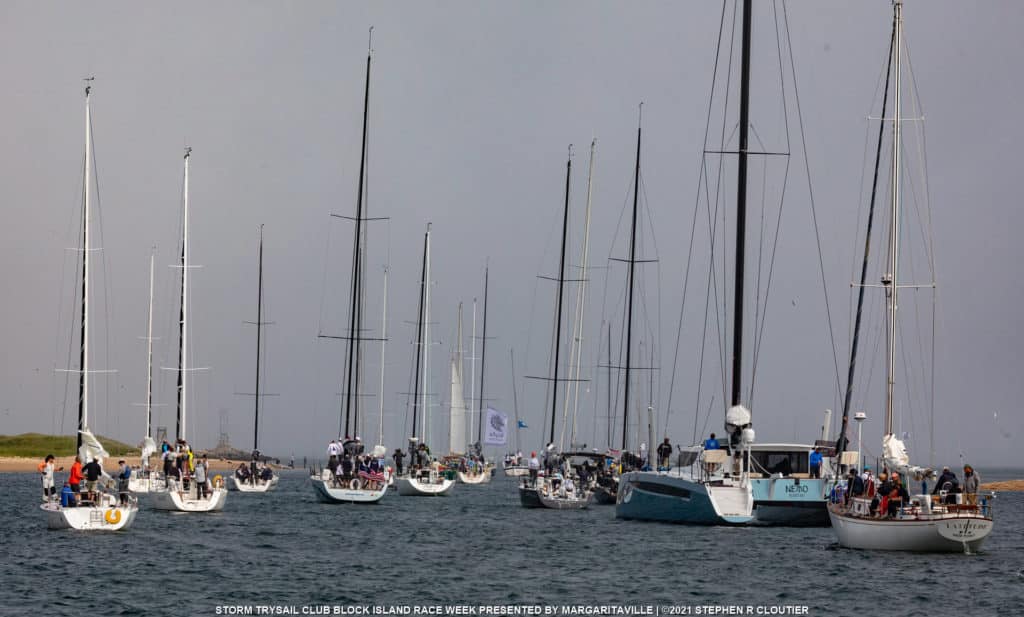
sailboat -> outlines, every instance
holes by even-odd
[[[743,525],[754,521],[754,500],[749,475],[750,447],[754,440],[750,410],[744,406],[741,396],[741,374],[743,353],[743,327],[744,263],[749,119],[752,0],[743,0],[740,100],[739,104],[736,245],[736,257],[734,261],[734,291],[731,401],[725,415],[725,427],[729,437],[730,448],[688,452],[687,473],[681,467],[668,471],[632,471],[623,473],[619,483],[616,505],[617,518],[711,525]]]
[[[182,232],[182,249],[180,261],[181,279],[179,327],[179,358],[178,362],[176,436],[179,447],[186,443],[187,425],[188,375],[191,370],[188,366],[188,274],[191,267],[189,260],[189,176],[191,147],[186,147],[184,153],[183,211]],[[191,481],[186,485],[184,479],[167,478],[164,490],[150,492],[152,506],[158,510],[189,512],[210,512],[223,510],[227,496],[227,490],[221,477],[217,475],[211,483],[212,489],[208,496],[204,496],[197,482]]]
[[[573,471],[567,460],[563,459],[555,443],[559,383],[568,379],[559,380],[562,317],[568,232],[570,184],[572,167],[571,144],[567,159],[561,247],[556,297],[554,320],[554,350],[552,360],[551,396],[552,400],[549,437],[543,452],[546,464],[543,474],[538,473],[536,478],[523,477],[518,489],[521,506],[528,508],[544,508],[564,510],[586,508],[589,503],[591,494],[588,486],[577,487],[568,480]],[[565,476],[555,468],[565,469]]]
[[[109,456],[89,428],[89,346],[90,254],[93,249],[90,243],[91,187],[93,172],[93,148],[90,98],[92,78],[89,78],[85,93],[86,126],[81,247],[81,286],[79,370],[68,370],[79,374],[79,395],[77,453],[84,464],[94,460],[101,461]],[[61,502],[50,499],[40,506],[45,515],[48,529],[65,529],[111,531],[125,529],[132,524],[138,512],[138,506],[134,496],[129,493],[121,504],[117,496],[99,490],[92,503],[70,504],[66,507]]]
[[[494,463],[487,462],[483,455],[482,444],[482,429],[484,421],[484,394],[487,327],[487,310],[489,279],[489,268],[485,268],[485,278],[483,316],[483,331],[481,339],[481,349],[480,364],[481,368],[479,397],[475,396],[475,368],[476,312],[476,298],[473,305],[473,333],[470,338],[473,349],[471,356],[471,392],[470,405],[477,402],[477,409],[475,413],[470,412],[470,433],[472,433],[475,419],[476,433],[475,440],[471,447],[472,458],[466,459],[465,469],[460,468],[458,472],[459,481],[466,484],[477,485],[489,483],[494,471]]]
[[[260,228],[258,255],[258,287],[257,320],[253,324],[256,328],[256,370],[254,398],[255,402],[254,421],[253,457],[248,474],[242,478],[237,470],[231,477],[235,488],[241,492],[266,492],[274,488],[278,484],[279,478],[268,465],[260,469],[259,464],[259,447],[258,443],[260,402],[261,398],[260,388],[261,340],[262,327],[266,324],[262,322],[263,256],[263,224]]]
[[[417,328],[417,351],[412,399],[412,432],[409,438],[408,466],[406,473],[396,479],[399,494],[405,496],[440,496],[449,494],[455,486],[455,479],[442,469],[439,462],[431,460],[430,450],[425,438],[429,433],[428,395],[429,371],[430,260],[430,224],[428,223],[424,238],[424,248],[420,296],[418,309],[419,317]]]
[[[503,472],[506,477],[520,477],[528,475],[529,471],[528,467],[522,459],[522,453],[520,447],[520,437],[519,433],[521,428],[526,427],[519,417],[517,390],[515,374],[514,349],[510,349],[510,362],[512,382],[513,401],[516,424],[515,431],[515,452],[510,452],[505,455],[502,464]]]
[[[871,498],[853,496],[848,503],[839,502],[829,506],[829,515],[841,546],[860,549],[924,552],[977,552],[994,527],[990,492],[977,495],[949,494],[942,490],[939,495],[910,495],[909,503],[900,503],[893,509],[878,507],[879,515],[874,515]],[[934,474],[932,470],[911,465],[904,444],[894,434],[894,391],[898,336],[897,297],[901,286],[899,276],[901,205],[901,157],[902,153],[901,104],[901,56],[903,49],[902,3],[897,0],[893,5],[893,28],[889,61],[894,80],[892,119],[891,213],[887,265],[881,283],[885,293],[887,322],[885,430],[882,446],[886,467],[893,472],[899,472],[906,478],[927,478]],[[845,413],[841,435],[845,434],[847,418]]]
[[[366,232],[363,226],[372,219],[366,216],[366,207],[364,203],[367,155],[368,113],[372,52],[370,47],[367,54],[361,154],[354,228],[353,257],[351,279],[348,335],[343,337],[347,343],[344,398],[342,409],[343,426],[346,443],[356,446],[353,450],[346,449],[345,455],[351,462],[351,473],[347,477],[340,464],[337,469],[326,469],[311,474],[310,481],[320,501],[326,503],[377,503],[385,496],[390,480],[388,471],[382,472],[381,478],[358,477],[358,458],[364,455],[356,449],[362,447],[358,440],[348,440],[349,435],[358,434],[360,417],[359,402],[359,388],[361,380],[363,329],[363,313],[365,289],[364,275],[365,245]],[[387,452],[382,444],[375,447],[372,456],[379,459]],[[383,347],[381,361],[383,366]]]
[[[129,490],[135,493],[147,493],[153,490],[163,490],[165,486],[165,480],[160,470],[153,469],[150,463],[152,457],[157,451],[157,447],[152,435],[152,409],[154,405],[152,399],[152,343],[154,339],[152,335],[153,310],[154,263],[155,255],[151,254],[150,265],[149,307],[148,312],[146,342],[147,340],[147,397],[145,405],[146,409],[146,432],[142,444],[140,460],[140,468],[133,473],[129,480]]]

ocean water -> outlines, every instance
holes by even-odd
[[[303,471],[284,471],[277,490],[265,495],[230,493],[224,512],[206,515],[165,513],[143,508],[130,530],[109,534],[46,530],[36,474],[0,474],[2,531],[0,535],[0,615],[229,615],[225,606],[275,606],[307,611],[350,604],[381,606],[474,605],[676,605],[689,613],[707,606],[805,607],[805,615],[957,615],[1010,617],[1024,614],[1024,493],[1000,493],[996,501],[996,528],[978,555],[922,555],[856,551],[838,548],[831,529],[741,528],[704,528],[615,520],[613,506],[594,506],[584,511],[527,510],[519,506],[514,480],[497,475],[489,486],[457,486],[451,496],[439,498],[388,496],[376,506],[331,505],[318,503]],[[1024,470],[981,470],[985,480],[1024,478]]]

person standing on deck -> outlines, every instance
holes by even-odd
[[[977,504],[977,494],[980,487],[980,476],[970,464],[964,466],[964,476],[963,489],[965,496],[965,503],[972,505]]]

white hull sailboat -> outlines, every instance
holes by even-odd
[[[268,324],[262,321],[263,295],[263,224],[260,229],[258,252],[258,289],[257,318],[255,322],[248,322],[256,326],[256,364],[255,391],[251,394],[254,398],[254,425],[253,458],[250,468],[250,473],[243,478],[237,470],[231,477],[234,488],[240,492],[251,493],[265,493],[277,487],[279,476],[268,466],[260,467],[258,438],[261,397],[266,395],[261,393],[260,387],[261,373],[262,344],[261,332],[263,327]],[[270,476],[265,478],[264,473]]]
[[[264,493],[269,491],[277,486],[279,477],[276,473],[269,480],[257,479],[254,483],[251,479],[247,480],[243,480],[234,475],[231,478],[234,489],[240,492],[249,492]]]
[[[343,338],[347,341],[344,390],[344,400],[342,405],[343,435],[357,434],[362,416],[359,407],[363,349],[363,312],[366,285],[364,279],[367,232],[364,228],[372,219],[367,216],[368,206],[365,202],[364,184],[366,176],[369,95],[372,55],[372,48],[367,55],[361,154],[355,217],[350,219],[354,222],[354,243],[351,282],[348,336],[327,338]],[[310,473],[310,482],[319,500],[325,503],[352,503],[365,504],[376,503],[386,495],[391,473],[386,468],[376,472],[357,472],[358,463],[352,460],[352,476],[345,476],[340,464],[334,468]],[[373,459],[381,460],[388,450],[379,443],[372,452]],[[383,389],[384,348],[382,343],[381,354],[381,388]],[[382,441],[382,426],[378,425],[378,441]],[[384,414],[381,406],[381,422]],[[386,303],[385,299],[385,324],[386,320]],[[385,290],[387,285],[385,273]]]
[[[429,362],[430,268],[430,242],[431,226],[429,222],[424,237],[424,247],[419,306],[419,320],[417,326],[417,350],[414,377],[412,427],[412,435],[409,439],[409,463],[407,473],[394,479],[401,496],[443,496],[451,493],[456,483],[454,477],[443,471],[438,463],[430,461],[425,442],[429,429],[428,398]]]
[[[458,479],[461,483],[474,485],[485,484],[490,482],[492,476],[491,469],[486,466],[468,472],[458,471]]]
[[[353,479],[348,482],[340,483],[336,480],[333,473],[325,469],[319,475],[311,476],[310,481],[320,501],[326,503],[363,503],[367,504],[379,502],[385,495],[391,479],[390,474],[386,474],[387,479],[379,487],[371,489],[366,487],[359,479]]]
[[[149,303],[146,340],[147,344],[147,399],[145,405],[147,412],[147,424],[145,436],[143,440],[140,458],[140,467],[134,471],[129,479],[129,490],[134,493],[147,493],[166,489],[165,479],[160,471],[152,469],[150,462],[152,457],[157,451],[156,443],[152,437],[152,372],[152,344],[155,339],[152,337],[153,309],[154,267],[155,255],[151,254],[150,269]]]
[[[829,506],[829,516],[841,546],[856,549],[919,552],[977,552],[993,528],[991,494],[947,494],[944,489],[937,495],[901,495],[894,489],[890,495],[876,495],[877,502],[860,496]],[[892,120],[891,214],[886,269],[882,279],[886,303],[887,322],[885,435],[882,442],[885,464],[893,475],[897,472],[908,479],[932,477],[934,471],[911,465],[905,446],[894,434],[894,389],[899,342],[897,309],[899,288],[909,286],[899,280],[901,209],[901,160],[903,152],[901,122],[901,63],[903,26],[901,1],[892,4],[894,13],[889,69],[894,77]],[[845,433],[847,419],[845,415],[841,435]],[[883,484],[887,491],[893,485]]]
[[[177,387],[178,391],[176,426],[176,434],[178,441],[184,443],[186,434],[188,393],[187,387],[189,371],[195,370],[188,367],[188,275],[191,267],[189,259],[189,176],[191,147],[186,147],[184,153],[184,164],[182,238],[180,269],[181,273],[179,336],[179,354]],[[221,477],[217,476],[212,480],[208,497],[200,495],[195,480],[189,481],[186,489],[183,481],[175,478],[167,478],[163,490],[150,492],[150,502],[155,509],[185,512],[208,512],[221,510],[224,506],[227,496],[227,490]]]
[[[221,511],[224,507],[228,492],[221,482],[215,481],[209,497],[203,497],[198,494],[195,481],[190,482],[187,489],[172,478],[167,489],[151,493],[149,500],[153,508],[157,510],[187,512],[212,512]]]
[[[47,526],[50,530],[71,529],[89,531],[117,531],[130,527],[138,513],[138,507],[133,498],[131,505],[119,505],[113,496],[104,494],[99,504],[92,506],[87,506],[63,508],[58,503],[50,502],[40,506],[46,516]]]
[[[399,495],[406,496],[442,496],[450,494],[455,485],[455,481],[447,478],[441,473],[431,470],[420,475],[411,475],[397,478],[396,482]]]
[[[92,78],[89,78],[85,92],[86,124],[82,227],[81,234],[82,292],[80,310],[80,365],[78,370],[68,370],[79,374],[79,398],[77,452],[83,462],[106,459],[109,455],[89,429],[89,344],[90,336],[89,317],[91,252],[95,249],[90,244],[90,227],[93,172],[93,152],[90,98]],[[99,490],[93,503],[70,504],[66,507],[52,497],[40,506],[45,515],[48,529],[71,529],[87,531],[115,531],[127,528],[133,523],[138,512],[138,506],[134,496],[128,495],[124,503],[114,496]]]
[[[518,477],[527,476],[529,473],[529,468],[523,465],[505,464],[503,463],[502,469],[505,476],[508,477]]]

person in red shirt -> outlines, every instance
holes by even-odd
[[[80,456],[76,456],[73,464],[70,469],[70,473],[68,482],[71,489],[74,494],[77,506],[77,500],[80,489],[80,483],[84,478],[82,470],[82,464]]]

